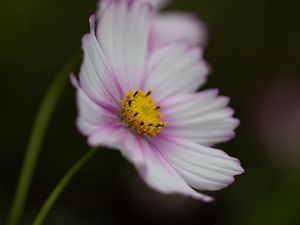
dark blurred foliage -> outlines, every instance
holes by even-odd
[[[205,88],[220,88],[220,94],[232,97],[231,105],[236,111],[236,117],[241,118],[241,125],[237,131],[237,135],[231,142],[217,146],[240,159],[247,172],[237,178],[235,183],[228,188],[212,194],[216,197],[215,203],[207,204],[178,196],[166,196],[151,190],[142,182],[132,165],[122,158],[117,151],[101,150],[80,173],[67,188],[47,218],[46,225],[62,225],[159,224],[247,225],[300,225],[300,164],[299,153],[294,156],[294,163],[284,162],[287,153],[283,144],[280,150],[272,149],[261,135],[259,122],[269,115],[260,118],[257,110],[267,105],[262,100],[268,102],[265,85],[280,77],[284,78],[288,75],[294,80],[300,80],[300,25],[300,0],[254,0],[250,1],[232,0],[223,1],[209,0],[177,0],[170,4],[166,10],[183,10],[195,13],[206,22],[209,30],[209,41],[206,51],[206,58],[213,68],[209,81]],[[32,124],[39,105],[51,81],[70,56],[79,48],[82,35],[88,31],[88,17],[96,10],[96,0],[42,0],[0,0],[0,66],[1,113],[0,120],[1,127],[0,162],[0,224],[3,222],[13,196],[19,171]],[[60,102],[49,127],[36,170],[24,217],[23,224],[29,224],[46,197],[59,179],[88,149],[84,138],[79,135],[74,124],[76,113],[73,88],[69,85]],[[276,119],[270,120],[274,129],[281,129],[282,120],[276,127]],[[283,156],[274,160],[272,151]],[[278,110],[286,106],[278,104]],[[266,110],[271,116],[273,110]]]

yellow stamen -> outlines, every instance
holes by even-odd
[[[163,116],[159,112],[160,106],[156,106],[153,100],[150,96],[153,91],[150,91],[146,93],[141,90],[136,91],[129,91],[126,96],[122,102],[121,109],[122,117],[127,124],[131,127],[135,129],[138,134],[148,136],[156,136],[160,132],[161,128],[167,126],[166,122],[163,122],[159,119]]]

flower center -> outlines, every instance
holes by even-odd
[[[150,96],[152,91],[146,93],[141,90],[136,91],[129,91],[126,96],[122,102],[121,111],[122,117],[127,124],[131,127],[135,129],[138,134],[148,136],[156,136],[160,132],[161,128],[167,126],[166,122],[163,122],[159,119],[163,116],[159,112],[160,106],[156,106],[153,100]]]

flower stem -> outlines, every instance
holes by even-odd
[[[7,221],[7,225],[17,225],[19,222],[22,215],[24,206],[27,198],[28,192],[38,157],[41,145],[43,141],[45,132],[52,114],[63,91],[67,83],[69,74],[79,60],[80,56],[80,52],[79,51],[74,54],[63,68],[59,73],[56,78],[53,82],[44,98],[42,103],[37,114],[31,133],[29,141],[27,147],[21,170],[16,191],[12,204],[11,210]]]
[[[74,165],[60,181],[57,185],[53,190],[49,196],[40,210],[32,225],[41,225],[49,211],[54,204],[55,202],[66,186],[74,176],[79,171],[82,166],[86,164],[89,159],[97,152],[97,149],[93,149],[91,150],[90,150]]]

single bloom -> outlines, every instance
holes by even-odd
[[[233,110],[227,106],[230,99],[223,97],[219,97],[217,90],[195,92],[206,81],[209,67],[203,58],[202,47],[196,47],[187,40],[171,41],[153,48],[152,41],[156,13],[151,4],[138,0],[107,0],[98,13],[90,18],[90,32],[83,37],[82,44],[84,55],[78,81],[72,76],[72,81],[77,90],[78,115],[77,124],[80,132],[88,138],[88,144],[92,146],[105,146],[119,150],[127,159],[133,163],[146,183],[153,188],[164,193],[178,193],[208,202],[214,199],[198,191],[212,191],[226,187],[234,181],[234,175],[238,175],[244,171],[238,159],[228,156],[225,152],[209,147],[215,144],[229,140],[234,136],[234,130],[240,122],[233,117]]]

